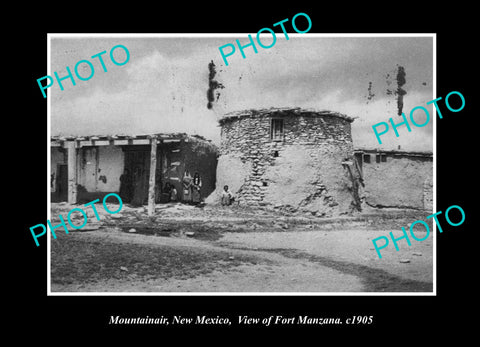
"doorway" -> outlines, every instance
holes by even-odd
[[[122,186],[120,190],[129,192],[127,196],[123,196],[122,200],[133,205],[138,206],[145,204],[148,199],[148,188],[150,164],[150,153],[148,149],[127,149],[125,152],[125,156],[124,179],[122,179],[123,188]]]
[[[66,164],[57,164],[57,169],[56,174],[57,172],[56,185],[55,189],[56,191],[56,201],[67,201],[68,197],[68,165]]]

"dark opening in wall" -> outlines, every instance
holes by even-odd
[[[364,154],[363,159],[364,163],[370,163],[370,155],[368,154]]]
[[[387,158],[386,154],[376,154],[376,163],[385,162],[387,162]]]
[[[284,130],[284,120],[280,118],[272,118],[271,120],[270,139],[276,141],[281,141],[283,140]]]
[[[355,159],[357,167],[360,172],[362,171],[363,157],[364,156],[360,153],[355,153]]]
[[[279,156],[279,152],[278,151],[274,151],[273,153],[273,157],[278,157]]]
[[[268,182],[264,181],[262,182],[263,186],[268,186]]]

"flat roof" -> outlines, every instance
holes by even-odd
[[[306,116],[320,116],[335,117],[344,119],[350,122],[353,122],[355,118],[346,115],[338,112],[326,110],[320,110],[308,108],[292,107],[279,108],[275,107],[270,108],[256,109],[250,109],[235,111],[227,113],[219,119],[219,123],[221,124],[228,120],[237,119],[247,117],[260,117],[269,116],[273,114],[276,116],[285,116],[289,115]]]
[[[160,143],[179,142],[193,142],[197,141],[206,143],[215,146],[210,141],[199,135],[189,135],[185,133],[156,133],[154,134],[124,135],[99,135],[75,136],[71,135],[67,136],[51,136],[51,147],[62,147],[67,142],[76,142],[76,147],[91,146],[127,145],[149,145],[152,138],[156,138]]]
[[[433,157],[433,152],[431,151],[414,151],[398,150],[390,149],[392,150],[387,150],[375,148],[354,148],[354,153],[365,153],[363,152],[370,153],[386,154],[399,155],[410,156],[429,157]]]

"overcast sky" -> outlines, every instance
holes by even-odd
[[[60,77],[66,76],[66,65],[73,71],[75,64],[82,59],[90,60],[95,68],[94,76],[89,81],[81,81],[74,75],[76,87],[68,80],[62,81],[65,90],[61,91],[56,83],[48,91],[51,95],[51,135],[86,135],[145,134],[167,132],[183,132],[202,135],[218,144],[220,131],[216,120],[226,112],[245,109],[276,107],[302,107],[337,111],[356,118],[352,125],[354,146],[391,149],[399,147],[408,150],[432,150],[433,106],[424,105],[433,98],[433,37],[323,37],[306,34],[289,34],[289,41],[279,32],[275,46],[266,50],[257,45],[258,53],[254,53],[252,47],[245,48],[246,59],[242,59],[239,49],[229,59],[226,67],[217,47],[238,40],[245,45],[249,39],[244,35],[215,37],[185,36],[171,37],[79,36],[51,38],[51,76],[56,70]],[[424,106],[430,111],[432,120],[423,128],[412,127],[410,134],[404,125],[398,129],[400,135],[397,139],[392,130],[381,138],[383,143],[379,146],[371,126],[392,117],[399,122],[396,91],[399,67],[404,67],[406,83],[401,88],[405,90],[403,110],[408,118],[411,109],[416,106]],[[215,79],[225,87],[216,90],[219,94],[211,109],[207,108],[207,91],[209,87],[209,63],[212,59],[217,68]],[[109,56],[110,49],[119,43],[129,49],[130,59],[124,66],[113,65]],[[89,58],[102,51],[108,51],[102,57],[108,71],[104,72],[98,59]],[[87,64],[80,64],[79,74],[85,77],[91,74]],[[126,58],[122,49],[116,49],[114,55],[120,63]],[[415,114],[417,123],[424,123],[425,116],[419,111]],[[266,46],[272,41],[269,33],[261,42]]]

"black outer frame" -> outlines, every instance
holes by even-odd
[[[43,334],[52,328],[58,332],[77,332],[86,328],[90,334],[97,331],[118,334],[125,332],[153,333],[158,336],[170,332],[178,334],[182,328],[161,328],[154,326],[112,326],[107,324],[111,315],[138,316],[204,315],[229,317],[235,322],[237,316],[245,314],[253,317],[315,315],[345,318],[355,315],[374,315],[374,324],[362,326],[272,326],[267,329],[257,326],[206,327],[190,326],[184,331],[223,330],[228,333],[246,329],[251,332],[272,331],[276,334],[290,334],[293,328],[318,336],[319,333],[332,332],[340,339],[343,331],[366,332],[375,341],[376,334],[384,332],[396,339],[416,333],[446,328],[453,333],[467,327],[469,309],[473,301],[472,280],[478,272],[474,267],[475,244],[472,240],[475,214],[472,199],[476,186],[474,148],[475,96],[472,81],[475,77],[473,29],[467,16],[470,11],[464,7],[429,9],[425,12],[403,12],[390,10],[383,15],[376,9],[346,6],[333,12],[321,3],[303,7],[296,3],[263,9],[246,5],[216,6],[202,4],[204,10],[191,10],[195,15],[189,17],[178,9],[170,16],[151,13],[144,7],[108,12],[100,20],[87,24],[82,21],[68,21],[65,13],[56,15],[57,20],[47,21],[39,14],[32,31],[28,34],[29,48],[29,74],[22,84],[30,81],[30,90],[25,101],[32,109],[27,118],[29,126],[22,129],[23,135],[33,146],[22,171],[28,176],[29,208],[15,227],[15,256],[23,260],[16,265],[14,284],[16,308],[11,319],[28,317],[32,331]],[[451,91],[460,91],[466,99],[466,107],[460,113],[452,113],[442,107],[443,119],[437,119],[436,175],[437,211],[445,211],[450,205],[460,205],[467,215],[464,224],[458,227],[451,227],[440,217],[444,233],[437,235],[437,296],[313,296],[292,297],[220,296],[130,297],[120,296],[98,297],[46,297],[46,247],[36,247],[31,238],[29,227],[46,221],[46,101],[39,91],[36,79],[46,75],[47,33],[182,33],[253,33],[285,18],[291,18],[298,12],[307,13],[313,22],[311,33],[437,33],[437,96],[445,97]],[[50,12],[46,18],[53,18]]]

